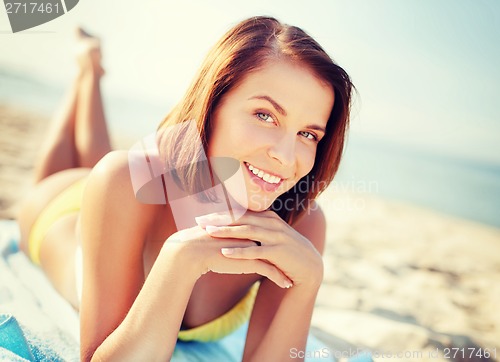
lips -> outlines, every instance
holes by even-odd
[[[254,184],[255,184],[261,189],[267,192],[276,192],[280,187],[285,179],[279,176],[260,169],[253,165],[247,162],[244,162],[247,170]]]
[[[253,165],[247,162],[245,162],[245,164],[249,170],[250,171],[257,177],[263,180],[268,183],[272,184],[276,184],[280,183],[283,179],[283,177],[276,175],[260,169]]]

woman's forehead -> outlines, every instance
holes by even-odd
[[[312,70],[305,66],[287,61],[274,61],[267,63],[260,68],[251,72],[243,78],[235,88],[230,93],[236,98],[240,100],[265,99],[268,97],[275,101],[288,115],[295,115],[300,116],[306,113],[310,116],[326,122],[328,120],[334,101],[334,93],[330,85],[317,77]]]

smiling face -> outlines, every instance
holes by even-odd
[[[315,160],[317,145],[325,134],[326,124],[333,106],[334,96],[332,88],[320,80],[306,67],[285,61],[273,61],[246,76],[237,86],[225,94],[213,115],[211,135],[208,150],[208,157],[229,157],[238,161],[244,176],[247,200],[241,200],[242,196],[236,191],[229,188],[229,192],[237,202],[254,211],[262,211],[267,209],[277,197],[293,187],[300,179],[311,171]]]

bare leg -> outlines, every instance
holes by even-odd
[[[72,85],[70,91],[61,108],[57,113],[52,123],[52,127],[45,139],[38,162],[35,164],[34,175],[34,180],[36,184],[48,176],[65,169],[76,167],[77,161],[77,151],[75,146],[74,131],[79,84],[79,79],[77,78]]]
[[[92,167],[106,154],[111,150],[110,140],[105,117],[100,87],[100,80],[104,73],[101,63],[101,53],[99,41],[79,28],[78,37],[83,47],[83,55],[79,59],[80,67],[82,70],[82,76],[80,82],[80,90],[78,96],[78,104],[76,116],[75,131],[75,144],[78,151],[78,167]]]
[[[32,226],[46,206],[65,189],[81,178],[86,177],[91,169],[111,148],[103,108],[100,89],[100,79],[104,73],[100,63],[101,59],[99,41],[80,30],[77,35],[79,48],[78,59],[79,71],[62,108],[57,115],[47,137],[38,163],[35,168],[35,185],[20,208],[18,219],[21,231],[20,248],[29,255],[29,238]],[[42,268],[58,292],[76,307],[78,306],[76,291],[74,268],[74,258],[77,241],[75,230],[78,216],[77,212],[64,215],[50,226],[44,236],[40,250],[40,260]]]
[[[43,147],[41,157],[35,168],[35,184],[55,173],[66,169],[84,167],[93,167],[111,148],[102,101],[100,89],[100,80],[104,72],[101,66],[100,42],[79,29],[77,34],[79,45],[78,59],[79,67],[79,72],[60,113],[59,111]]]
[[[78,104],[75,127],[75,144],[78,151],[78,167],[92,167],[106,154],[111,151],[111,147],[103,107],[100,89],[100,76],[93,72],[89,72],[83,75],[80,85],[80,91],[78,97]]]

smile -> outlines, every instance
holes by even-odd
[[[248,169],[256,176],[261,179],[270,184],[276,184],[280,183],[282,179],[278,176],[272,175],[262,170],[261,170],[247,162],[244,162]]]

